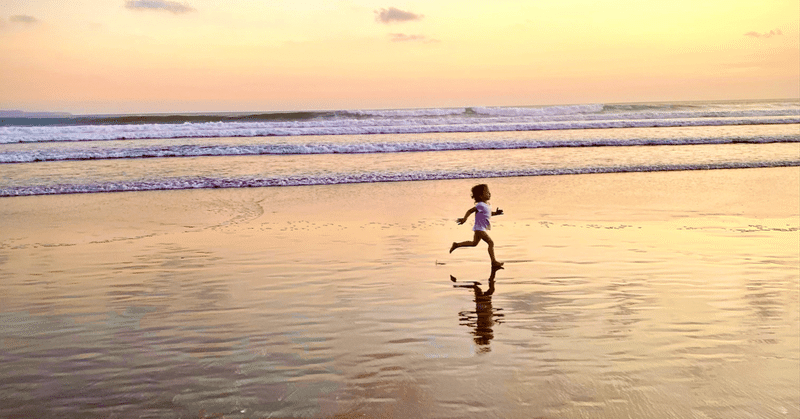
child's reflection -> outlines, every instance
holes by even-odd
[[[460,324],[474,328],[472,332],[475,342],[478,346],[478,353],[486,353],[492,351],[489,345],[493,335],[493,324],[502,324],[502,319],[499,319],[505,315],[497,312],[502,310],[502,308],[494,309],[492,305],[492,295],[495,290],[495,278],[496,272],[503,267],[493,267],[489,279],[489,288],[484,292],[480,287],[481,283],[474,281],[468,284],[454,284],[454,287],[466,288],[470,288],[474,291],[476,307],[476,311],[463,311],[459,313]],[[451,281],[455,282],[458,280],[451,275]]]

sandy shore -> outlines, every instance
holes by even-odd
[[[798,286],[800,261],[800,169],[778,168],[515,178],[327,186],[49,196],[0,199],[0,375],[1,416],[168,417],[260,417],[390,415],[397,417],[751,417],[798,417],[800,359]],[[450,282],[481,281],[482,293],[488,289],[489,266],[485,245],[448,254],[451,242],[471,239],[470,226],[454,223],[472,204],[469,188],[480,181],[490,184],[493,205],[506,212],[492,221],[497,258],[508,263],[497,275],[494,296],[482,299]]]

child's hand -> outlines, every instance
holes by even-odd
[[[464,224],[465,220],[466,222],[465,218],[459,218],[455,221],[460,225]]]
[[[503,215],[504,213],[502,209],[498,208],[495,213],[495,215]]]

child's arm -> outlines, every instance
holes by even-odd
[[[465,223],[468,218],[472,213],[476,212],[476,208],[474,207],[473,207],[468,210],[463,218],[459,218],[457,219],[457,223],[460,225]]]
[[[502,209],[498,208],[496,211],[492,212],[491,216],[501,215],[505,214],[504,213]]]

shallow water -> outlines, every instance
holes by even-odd
[[[746,171],[576,176],[490,180],[496,201],[507,213],[495,218],[492,235],[506,267],[496,273],[492,295],[485,247],[445,252],[452,240],[468,240],[471,231],[452,222],[469,207],[468,189],[474,180],[461,181],[18,198],[0,200],[3,232],[0,251],[0,417],[184,417],[257,418],[261,417],[744,418],[800,418],[800,330],[798,220],[793,194],[761,197],[783,205],[776,209],[742,201],[742,196],[797,189],[796,169],[759,169]],[[714,199],[698,194],[715,184]],[[461,288],[479,280],[479,288]]]

